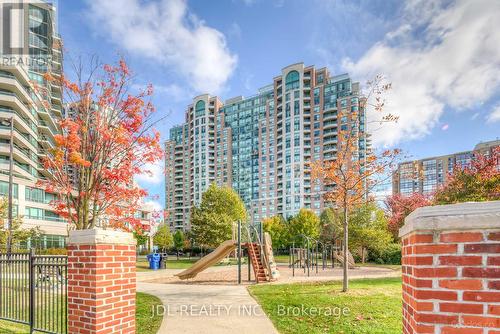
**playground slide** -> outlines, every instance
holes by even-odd
[[[199,273],[211,266],[216,264],[219,262],[232,252],[236,247],[236,243],[232,240],[227,240],[220,245],[213,251],[199,260],[195,263],[189,268],[175,275],[182,279],[187,279],[195,277]]]
[[[351,253],[349,251],[348,253],[348,262],[350,270],[355,268],[355,262],[353,257]],[[334,256],[337,260],[343,264],[344,260],[343,254],[340,252],[334,252]]]

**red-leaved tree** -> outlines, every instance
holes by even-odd
[[[427,206],[432,204],[431,200],[427,197],[419,193],[414,193],[408,196],[404,196],[400,194],[397,194],[387,197],[385,201],[385,205],[387,206],[389,219],[388,224],[388,229],[392,234],[395,240],[398,240],[399,229],[404,225],[404,221],[407,216],[416,209],[420,207]]]
[[[120,60],[116,65],[100,65],[92,61],[89,70],[83,70],[82,66],[76,67],[75,82],[46,73],[46,79],[50,81],[60,81],[63,87],[65,100],[67,107],[60,123],[62,133],[55,136],[55,147],[49,149],[43,163],[52,176],[42,183],[47,191],[58,194],[58,199],[51,203],[59,215],[65,218],[77,229],[88,229],[97,226],[107,226],[127,230],[138,230],[141,221],[134,216],[147,192],[134,184],[134,175],[149,173],[145,166],[153,164],[163,157],[159,133],[153,129],[153,114],[155,110],[149,99],[152,93],[152,86],[137,94],[132,94],[130,90],[131,80],[131,73],[124,60]]]
[[[479,152],[475,152],[469,166],[464,167],[460,166],[456,166],[444,185],[437,190],[434,196],[434,200],[435,204],[448,204],[471,201],[485,201],[500,200],[500,145],[492,149],[487,155]]]

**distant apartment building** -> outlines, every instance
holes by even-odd
[[[392,184],[393,194],[401,194],[406,196],[415,193],[420,193],[424,195],[432,195],[438,187],[443,185],[455,167],[463,168],[469,166],[476,153],[489,154],[494,147],[500,146],[500,140],[494,140],[477,144],[472,151],[467,151],[446,155],[405,162],[399,164],[398,169],[394,172]]]
[[[357,156],[364,160],[370,148],[370,140],[366,130],[366,116],[364,110],[360,110],[359,83],[354,83],[347,74],[332,77],[326,68],[319,69],[299,63],[283,68],[280,75],[275,77],[272,83],[258,90],[256,95],[245,98],[241,96],[222,101],[217,97],[206,94],[195,97],[186,110],[185,123],[171,129],[169,140],[165,143],[166,155],[166,200],[167,220],[173,229],[189,229],[190,208],[200,203],[203,193],[212,182],[232,187],[241,197],[247,208],[253,222],[260,222],[263,218],[277,215],[288,217],[295,214],[302,208],[310,208],[319,214],[325,206],[322,196],[325,190],[319,181],[312,181],[308,162],[316,160],[330,160],[336,157],[339,129],[351,129],[357,136]],[[349,124],[343,113],[358,112],[357,119]]]

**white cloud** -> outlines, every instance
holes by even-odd
[[[161,160],[154,164],[146,164],[143,169],[148,172],[146,173],[140,174],[135,176],[136,183],[137,182],[138,182],[150,184],[158,184],[164,181],[164,169],[163,160]]]
[[[161,0],[145,2],[138,0],[111,0],[101,1],[87,0],[89,7],[88,15],[94,29],[104,38],[108,38],[116,44],[131,53],[155,60],[164,66],[172,69],[185,78],[188,83],[198,92],[216,93],[221,91],[236,67],[237,61],[237,56],[231,53],[226,44],[225,36],[217,30],[206,25],[207,24],[189,11],[185,0]]]
[[[165,95],[174,100],[175,101],[181,101],[188,100],[192,98],[187,88],[184,87],[175,83],[165,85],[159,84],[153,84],[154,95]],[[136,90],[137,92],[145,90],[147,88],[147,84],[132,84],[132,89]]]
[[[143,207],[146,209],[151,210],[157,212],[163,210],[163,205],[157,201],[153,200],[149,200],[145,202],[144,201]]]
[[[490,123],[499,122],[500,120],[500,104],[499,104],[495,106],[493,110],[487,117],[487,121]]]
[[[391,83],[394,89],[386,96],[387,101],[386,111],[399,116],[399,123],[385,126],[383,131],[374,131],[374,145],[394,145],[403,140],[410,140],[423,137],[437,124],[446,106],[459,110],[467,110],[491,98],[500,86],[500,32],[497,25],[500,20],[500,2],[495,0],[457,1],[448,5],[438,1],[412,0],[407,2],[402,21],[400,26],[387,34],[385,39],[376,43],[357,61],[346,59],[343,65],[354,78],[369,79],[378,74],[384,74]]]
[[[232,1],[236,3],[240,2],[249,7],[253,6],[254,5],[258,2],[264,2],[260,0],[234,0]],[[285,0],[273,0],[272,2],[273,6],[279,8],[284,6],[285,2]],[[268,0],[265,1],[266,5]]]
[[[169,84],[167,85],[154,85],[154,91],[155,93],[164,94],[168,96],[176,101],[182,101],[188,99],[192,98],[191,97],[187,89],[176,84]]]

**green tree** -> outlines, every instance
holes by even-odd
[[[202,200],[199,207],[193,207],[191,218],[191,226],[194,237],[197,244],[209,247],[215,247],[227,240],[232,238],[233,224],[240,220],[245,223],[247,214],[245,207],[242,201],[236,192],[232,189],[228,187],[219,187],[213,182],[202,196]]]
[[[179,250],[180,250],[184,248],[185,244],[185,238],[184,233],[180,230],[178,230],[174,233],[173,238],[173,242],[176,253],[177,258],[178,260]]]
[[[289,244],[289,237],[290,237],[288,228],[287,223],[282,216],[279,215],[267,218],[262,221],[263,227],[265,232],[268,232],[271,237],[273,245],[275,249],[281,249],[286,248]]]
[[[320,241],[326,244],[333,244],[337,240],[342,238],[342,213],[332,208],[327,208],[323,210],[320,216],[320,233],[319,237]]]
[[[392,242],[392,235],[387,228],[388,222],[384,211],[380,209],[373,203],[367,203],[355,208],[352,212],[349,218],[349,238],[351,248],[359,250],[363,264],[366,259],[367,251],[375,251],[379,252]]]
[[[153,241],[154,245],[158,246],[161,250],[165,250],[169,248],[173,245],[173,238],[169,228],[166,224],[162,224],[158,229],[154,236],[153,237]]]
[[[289,228],[291,237],[297,242],[301,242],[304,240],[300,236],[301,234],[314,239],[317,239],[319,235],[319,230],[320,222],[318,217],[312,210],[308,209],[301,209],[298,214],[290,219],[289,224]]]
[[[144,233],[146,232],[140,231],[133,231],[133,235],[137,242],[137,246],[147,245],[149,238],[147,234]]]
[[[10,232],[11,236],[11,245],[19,245],[19,243],[27,242],[29,240],[36,242],[40,237],[42,233],[38,226],[33,228],[27,229],[22,227],[23,221],[21,217],[14,217],[11,228],[9,229],[7,228],[8,210],[8,202],[6,198],[0,196],[0,248],[7,248],[7,242]]]

